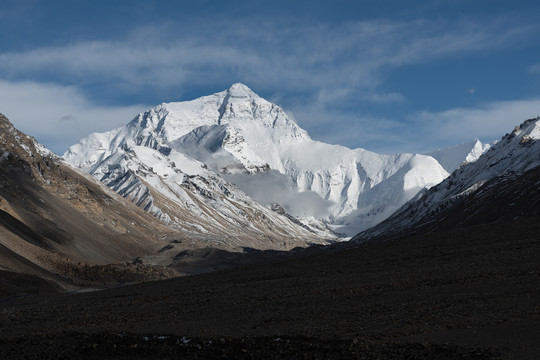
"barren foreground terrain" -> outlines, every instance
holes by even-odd
[[[172,358],[229,358],[260,359],[264,358],[351,359],[391,358],[426,359],[480,358],[539,359],[540,353],[540,217],[536,215],[504,222],[391,241],[361,245],[355,248],[337,247],[307,251],[265,263],[211,273],[82,293],[57,294],[44,284],[31,284],[36,293],[19,296],[22,280],[0,284],[0,359],[34,358],[38,359],[77,358],[93,359]]]

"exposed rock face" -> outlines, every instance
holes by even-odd
[[[162,237],[169,236],[173,232],[155,219],[94,180],[63,164],[60,159],[30,137],[18,131],[4,116],[0,114],[0,229],[0,269],[37,275],[69,286],[70,281],[84,281],[76,275],[76,269],[86,266],[98,267],[113,263],[128,263],[137,257],[156,253],[163,243]],[[173,273],[164,269],[163,276],[169,276]],[[118,265],[118,270],[124,266]]]

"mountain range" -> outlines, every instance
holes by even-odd
[[[0,194],[2,263],[0,270],[35,275],[66,287],[99,282],[110,283],[160,278],[193,272],[198,263],[208,264],[199,271],[209,271],[219,264],[236,262],[238,257],[260,251],[286,252],[293,249],[334,243],[355,235],[353,243],[379,238],[398,237],[420,232],[496,219],[499,213],[519,217],[524,208],[536,210],[527,194],[536,194],[538,158],[539,121],[535,118],[527,121],[493,144],[483,144],[478,140],[425,154],[382,155],[362,149],[350,149],[313,140],[278,106],[263,99],[243,84],[235,84],[225,91],[186,102],[162,104],[140,114],[124,126],[104,133],[94,133],[69,148],[62,158],[55,155],[31,137],[16,130],[5,117],[1,118]],[[491,204],[496,198],[505,210]]]
[[[479,140],[423,154],[381,155],[361,149],[350,149],[313,140],[281,108],[264,100],[240,83],[222,92],[187,102],[163,104],[138,115],[123,127],[100,134],[91,134],[59,157],[0,117],[0,352],[2,358],[173,358],[299,358],[427,358],[536,359],[540,318],[538,314],[540,205],[540,118],[529,119],[495,142],[483,145]]]
[[[206,204],[218,212],[208,218],[213,219],[224,211],[223,219],[232,219],[236,210],[216,199],[229,199],[228,193],[241,198],[224,180],[228,181],[267,208],[279,209],[317,236],[331,238],[338,236],[351,236],[382,221],[421,190],[438,184],[465,160],[473,161],[488,148],[477,141],[454,148],[443,149],[427,155],[411,154],[383,155],[363,149],[353,149],[312,140],[280,107],[261,98],[245,85],[236,83],[225,91],[186,102],[164,103],[139,115],[125,126],[108,132],[91,134],[64,154],[65,161],[91,174],[162,220],[182,228],[185,221],[174,214],[172,207],[154,199],[158,193],[168,200],[172,199],[176,206],[206,216],[200,204]],[[207,179],[207,185],[200,182],[194,185],[204,190],[196,203],[185,197],[183,186],[191,177]]]
[[[135,148],[125,152],[125,160],[138,174],[149,175],[141,180],[136,177],[130,178],[131,171],[117,181],[118,187],[109,187],[88,174],[69,165],[31,137],[17,130],[6,117],[0,115],[0,268],[4,278],[9,278],[8,274],[25,274],[49,281],[56,287],[67,289],[95,284],[109,284],[158,279],[181,275],[175,268],[184,264],[195,251],[201,251],[206,256],[224,251],[241,253],[247,249],[266,250],[288,250],[313,244],[327,244],[328,240],[305,228],[294,219],[260,205],[213,173],[205,169],[205,165],[191,159],[185,160],[182,154],[169,154],[172,159],[192,166],[188,174],[178,171],[164,172],[155,173],[137,161],[137,155],[151,163],[157,171],[161,171],[159,160],[162,154],[146,147]],[[171,194],[182,194],[185,207],[179,207],[177,203],[158,192],[152,196],[146,185],[159,176],[181,179],[176,188],[170,185]],[[156,212],[152,212],[154,197],[175,217],[173,222]],[[143,192],[139,199],[125,198],[119,189],[139,190]],[[112,164],[111,169],[117,169],[119,165]]]

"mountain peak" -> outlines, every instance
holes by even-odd
[[[429,152],[425,154],[434,158],[439,162],[448,173],[451,173],[460,167],[465,162],[470,163],[475,161],[492,146],[489,144],[483,144],[479,139],[475,138],[469,142]]]
[[[525,143],[534,140],[540,140],[540,117],[536,117],[526,121],[514,130],[513,134],[517,135],[515,136],[521,135],[522,138],[521,143]]]
[[[16,153],[20,156],[24,157],[29,155],[32,156],[35,149],[39,151],[43,148],[43,151],[47,150],[36,142],[32,137],[28,136],[16,129],[10,121],[2,114],[0,114],[0,149],[1,149]],[[48,150],[42,154],[50,155]]]
[[[94,134],[73,147],[65,155],[66,161],[91,172],[99,179],[104,179],[115,187],[118,179],[131,186],[119,171],[134,171],[136,177],[146,164],[154,173],[158,169],[174,169],[167,173],[167,185],[161,185],[165,193],[170,186],[181,189],[182,181],[202,172],[201,163],[207,164],[207,171],[215,171],[236,181],[254,196],[264,192],[264,203],[280,203],[293,216],[299,216],[305,225],[314,224],[324,234],[329,230],[318,221],[335,221],[335,226],[341,226],[349,215],[364,226],[368,226],[373,219],[380,221],[412,197],[421,187],[430,187],[448,175],[437,162],[409,154],[385,155],[312,141],[306,131],[301,128],[278,106],[257,95],[244,84],[236,83],[224,91],[185,102],[168,103],[139,115],[128,126],[103,134]],[[122,152],[122,144],[136,144],[135,155]],[[171,160],[159,166],[153,157],[147,156],[152,150],[158,157]],[[195,165],[180,156],[185,156],[200,162]],[[368,202],[372,199],[378,200],[374,206]],[[430,172],[430,176],[423,176],[422,171]],[[190,173],[186,168],[198,170]],[[183,196],[177,200],[184,204]],[[357,219],[357,209],[362,217]],[[142,161],[140,169],[136,161]],[[186,177],[179,175],[188,171]],[[362,209],[357,208],[361,201]],[[462,157],[457,165],[464,161]]]
[[[234,83],[227,91],[227,93],[232,97],[239,98],[243,98],[258,97],[258,95],[253,92],[250,88],[245,85],[241,83]]]

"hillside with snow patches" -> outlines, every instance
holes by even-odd
[[[245,207],[252,207],[269,218],[275,219],[269,209],[279,209],[284,216],[277,217],[275,221],[285,221],[282,225],[291,229],[290,220],[298,228],[323,237],[331,233],[328,226],[337,233],[351,236],[384,220],[421,190],[438,184],[463,162],[475,160],[485,148],[480,142],[458,148],[441,150],[431,156],[414,154],[382,155],[362,149],[353,149],[312,140],[280,107],[267,101],[242,84],[234,84],[227,90],[190,101],[162,104],[139,115],[123,127],[103,133],[94,133],[71,147],[64,155],[65,161],[88,172],[118,192],[164,221],[185,228],[185,223],[171,214],[171,209],[156,200],[157,196],[166,199],[223,229],[242,218],[242,226],[251,226],[251,216],[245,217]],[[200,228],[201,234],[207,230]]]
[[[531,171],[540,167],[540,127],[540,117],[534,119],[530,119],[515,128],[512,132],[507,134],[474,162],[465,164],[455,171],[441,183],[428,190],[423,191],[384,222],[356,236],[356,240],[361,240],[403,232],[413,232],[418,228],[429,225],[437,227],[433,222],[444,221],[446,212],[457,204],[463,203],[463,201],[478,195],[482,198],[481,193],[490,193],[495,192],[491,197],[497,197],[496,190],[499,184],[517,183],[519,178]],[[484,199],[483,201],[487,203],[490,199]],[[521,189],[510,189],[517,192]],[[462,211],[468,211],[465,207]],[[515,205],[510,202],[509,206]],[[518,196],[523,197],[523,193]]]

